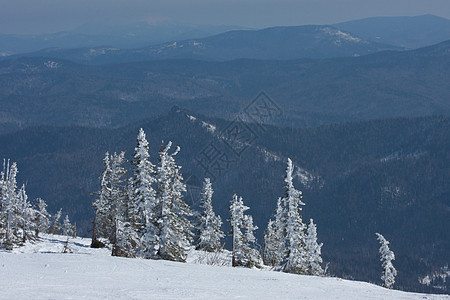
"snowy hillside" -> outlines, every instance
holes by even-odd
[[[240,268],[222,267],[194,264],[199,254],[193,251],[187,263],[111,257],[109,249],[89,249],[90,240],[81,238],[71,239],[69,246],[73,253],[69,254],[61,253],[64,248],[65,240],[62,236],[47,235],[39,243],[27,245],[12,252],[0,251],[0,299],[174,299],[230,299],[234,298],[255,299],[450,299],[449,295],[430,295],[409,293],[387,289],[367,283],[344,280],[336,278],[322,278]]]

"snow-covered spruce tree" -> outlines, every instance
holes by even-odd
[[[264,236],[264,260],[265,264],[278,268],[282,263],[286,256],[287,251],[286,248],[286,211],[283,198],[279,197],[277,203],[277,208],[275,212],[275,216],[274,221],[270,220]]]
[[[60,217],[61,219],[62,211],[62,207],[55,215],[51,227],[50,225],[49,232],[51,234],[59,234],[61,230]]]
[[[69,237],[73,232],[73,225],[72,225],[68,216],[67,214],[63,222],[62,229],[62,234],[65,235]]]
[[[21,232],[20,234],[22,238],[23,243],[29,240],[35,240],[35,233],[36,223],[34,222],[35,218],[36,212],[33,208],[28,199],[25,188],[25,185],[23,185],[18,192],[18,204],[17,206],[19,210],[16,213],[18,222],[16,230]]]
[[[49,219],[52,215],[46,210],[47,206],[46,202],[42,199],[37,197],[35,207],[35,221],[36,225],[35,230],[35,236],[39,238],[39,233],[43,232],[47,232],[50,225],[50,223]]]
[[[230,204],[230,223],[232,230],[232,266],[244,266],[249,267],[258,266],[260,263],[260,256],[255,249],[252,248],[250,244],[255,242],[253,231],[258,228],[253,225],[252,217],[244,214],[245,211],[249,209],[249,207],[245,206],[243,202],[242,197],[238,197],[236,193],[234,193]],[[241,232],[244,228],[245,233]]]
[[[110,183],[109,190],[110,191],[109,208],[108,214],[109,216],[110,228],[108,228],[108,238],[111,245],[115,248],[116,246],[117,220],[121,220],[123,222],[127,221],[128,214],[127,199],[128,201],[127,190],[128,187],[123,179],[126,174],[126,171],[123,165],[126,161],[124,156],[125,152],[121,151],[119,154],[115,153],[110,156],[110,162],[111,170],[108,182]]]
[[[183,181],[182,175],[180,171],[181,167],[176,165],[174,157],[180,151],[179,146],[172,154],[168,154],[172,144],[170,141],[166,146],[162,145],[159,155],[159,163],[157,171],[157,178],[158,182],[157,193],[157,204],[154,217],[155,225],[158,225],[159,241],[158,257],[163,259],[175,261],[185,261],[192,241],[192,223],[186,218],[192,215],[190,208],[184,200],[182,193],[186,191],[186,187]]]
[[[93,205],[95,211],[95,215],[94,219],[92,240],[91,247],[98,247],[99,244],[98,239],[100,237],[105,238],[109,238],[109,234],[111,231],[112,226],[110,217],[111,215],[111,190],[110,186],[111,168],[110,156],[107,151],[103,160],[104,169],[100,178],[101,185],[100,190],[96,193],[98,198],[94,200]]]
[[[306,240],[306,248],[308,257],[307,264],[308,265],[307,274],[311,275],[320,276],[324,274],[324,271],[321,266],[322,261],[321,254],[321,249],[324,244],[318,244],[317,239],[317,230],[316,226],[311,218],[308,226]]]
[[[154,221],[154,210],[157,204],[156,193],[153,186],[156,180],[154,176],[154,166],[149,159],[149,151],[148,142],[144,130],[141,128],[138,133],[133,162],[134,170],[133,176],[130,182],[129,192],[128,221],[132,229],[136,232],[139,238],[136,251],[140,256],[148,258],[156,257],[158,249],[158,233],[156,225]]]
[[[276,267],[280,264],[282,257],[278,251],[278,246],[280,242],[277,238],[277,234],[275,224],[273,220],[269,220],[267,228],[264,234],[263,260],[265,265]]]
[[[259,228],[253,224],[253,220],[252,216],[248,215],[244,215],[243,224],[243,229],[245,230],[244,234],[243,245],[243,251],[245,254],[247,262],[248,262],[247,267],[253,268],[254,267],[261,267],[262,263],[262,258],[260,252],[255,248],[256,244],[256,239],[253,232]]]
[[[307,271],[307,252],[305,246],[305,232],[306,226],[303,222],[302,217],[300,213],[301,209],[300,205],[305,205],[302,201],[302,192],[294,188],[293,181],[293,176],[292,178],[294,168],[291,159],[288,158],[285,180],[285,195],[284,199],[286,212],[286,235],[287,255],[286,262],[283,269],[284,272],[299,274],[305,274]]]
[[[220,216],[216,215],[213,208],[212,203],[212,198],[213,192],[212,185],[209,178],[205,178],[202,191],[201,206],[201,212],[198,217],[198,227],[199,237],[197,247],[197,249],[206,251],[211,252],[221,249],[221,244],[220,240],[224,237],[224,233],[221,229],[222,223]]]
[[[1,173],[1,194],[0,227],[0,242],[1,246],[7,249],[12,249],[14,245],[18,244],[21,240],[21,238],[18,234],[17,230],[18,222],[17,213],[21,210],[19,206],[16,177],[18,172],[16,163],[14,161],[10,166],[9,159],[7,163],[4,161],[3,171]]]
[[[378,239],[381,245],[379,251],[381,257],[379,261],[382,261],[383,273],[381,277],[383,282],[383,286],[387,288],[392,289],[395,282],[395,276],[397,275],[397,271],[393,265],[391,260],[395,260],[394,252],[389,249],[389,241],[386,240],[382,234],[376,233]]]

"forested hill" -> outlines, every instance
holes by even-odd
[[[257,124],[244,125],[219,119],[210,119],[176,107],[169,114],[147,121],[115,129],[93,129],[77,127],[38,127],[0,136],[0,156],[19,162],[19,182],[26,182],[29,198],[42,197],[49,203],[49,210],[54,211],[62,207],[77,223],[81,233],[88,234],[93,214],[90,204],[94,197],[91,193],[99,189],[98,177],[101,173],[103,153],[126,150],[126,158],[131,159],[138,129],[142,126],[149,137],[151,160],[157,164],[157,153],[162,141],[171,140],[182,148],[177,157],[189,190],[185,197],[188,203],[195,207],[197,203],[198,191],[206,171],[198,163],[205,149],[212,143],[227,153],[229,160],[220,173],[206,174],[215,176],[213,204],[224,220],[228,219],[228,207],[233,190],[242,195],[259,229],[257,233],[259,240],[275,207],[277,198],[283,195],[283,178],[287,157],[293,158],[297,172],[295,183],[303,192],[306,205],[303,211],[305,221],[312,217],[317,224],[319,239],[324,243],[323,254],[332,274],[370,281],[377,281],[379,276],[376,232],[381,232],[390,240],[397,257],[396,266],[400,270],[397,287],[417,291],[444,291],[419,284],[418,279],[437,271],[449,262],[449,205],[450,185],[448,181],[450,160],[450,119],[446,117],[409,118],[354,122],[313,128],[294,129]],[[228,126],[246,126],[251,138],[245,148],[229,148],[221,137],[222,129]]]
[[[224,62],[207,62],[188,60],[173,60],[99,66],[87,66],[52,58],[23,58],[0,61],[0,132],[8,132],[30,126],[42,125],[102,127],[106,128],[119,127],[164,113],[176,104],[202,114],[223,118],[231,118],[246,106],[263,89],[283,111],[283,117],[277,120],[277,125],[298,126],[309,126],[367,119],[426,116],[440,114],[449,115],[450,73],[450,41],[429,47],[405,52],[388,51],[361,57],[324,60],[269,61],[243,60]]]

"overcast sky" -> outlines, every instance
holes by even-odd
[[[270,1],[266,0],[0,0],[0,33],[18,33],[25,34],[46,33],[69,30],[86,23],[106,23],[113,24],[130,23],[138,21],[159,22],[165,21],[189,24],[237,25],[248,27],[259,28],[280,25],[329,24],[344,21],[375,16],[411,16],[425,14],[433,14],[450,19],[450,0],[274,0]]]

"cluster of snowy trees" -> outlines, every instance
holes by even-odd
[[[293,186],[293,175],[294,167],[291,159],[288,159],[285,178],[285,196],[278,198],[277,205],[273,220],[269,220],[268,226],[264,236],[264,263],[274,267],[275,269],[290,273],[316,275],[323,275],[324,271],[320,264],[322,263],[321,252],[322,244],[318,244],[317,239],[317,231],[316,226],[311,218],[309,225],[304,224],[301,213],[302,207],[300,206],[306,205],[302,201],[302,193]]]
[[[17,163],[4,160],[3,169],[0,174],[0,248],[4,248],[10,250],[14,247],[23,245],[28,240],[34,240],[38,238],[40,233],[62,233],[68,235],[72,234],[74,229],[67,215],[63,224],[60,224],[62,210],[59,211],[51,221],[51,216],[47,209],[47,204],[40,198],[35,199],[33,204],[29,201],[24,184],[18,189],[16,177],[18,173]]]
[[[176,164],[175,157],[180,150],[178,146],[171,152],[172,143],[162,144],[159,154],[157,167],[150,160],[148,143],[145,133],[141,127],[137,137],[137,143],[131,164],[132,168],[132,176],[126,180],[125,158],[124,152],[111,154],[105,153],[104,170],[100,178],[101,187],[93,204],[95,211],[94,230],[92,247],[101,246],[99,239],[107,240],[112,246],[112,255],[130,257],[138,257],[179,261],[185,261],[189,249],[194,243],[197,249],[213,252],[223,248],[220,240],[225,236],[221,229],[222,220],[214,211],[212,204],[213,189],[209,179],[205,178],[202,194],[201,212],[193,212],[183,199],[183,194],[186,190],[181,171],[181,167]],[[289,158],[286,174],[286,196],[279,199],[274,221],[270,221],[265,235],[264,262],[278,269],[292,273],[322,275],[324,272],[320,265],[322,244],[317,244],[316,227],[311,219],[309,227],[303,223],[301,213],[301,193],[292,185],[293,165]],[[250,208],[244,205],[242,197],[234,193],[230,205],[230,219],[232,242],[232,266],[258,267],[263,265],[263,257],[257,249],[254,231],[258,228],[253,223],[253,217],[244,213]]]
[[[172,143],[162,144],[157,167],[150,160],[148,143],[145,133],[141,127],[137,137],[137,143],[131,164],[133,175],[125,180],[126,171],[123,165],[126,161],[124,157],[124,152],[112,154],[106,153],[104,160],[104,169],[101,179],[101,188],[96,199],[93,204],[95,211],[94,232],[92,246],[99,245],[98,237],[107,239],[113,248],[112,255],[128,257],[138,257],[154,259],[163,259],[175,261],[185,261],[194,239],[194,229],[198,230],[197,248],[209,251],[216,251],[221,247],[220,240],[224,235],[220,229],[222,222],[219,216],[215,214],[211,203],[213,191],[209,179],[205,179],[203,190],[202,212],[197,214],[198,224],[195,228],[192,221],[193,213],[188,205],[183,199],[183,194],[186,190],[181,171],[181,167],[176,164],[175,157],[181,149],[177,147],[171,152]]]
[[[215,213],[212,203],[213,189],[209,178],[205,178],[201,195],[201,212],[193,212],[183,198],[183,194],[186,190],[180,166],[176,164],[175,157],[181,149],[177,147],[171,152],[172,143],[162,144],[156,166],[150,160],[148,142],[143,128],[138,131],[137,143],[131,164],[132,175],[126,179],[127,171],[124,166],[127,161],[124,152],[111,154],[107,152],[103,160],[104,170],[100,178],[101,187],[93,204],[95,211],[94,230],[91,247],[105,246],[102,241],[106,241],[112,246],[112,256],[152,258],[186,262],[187,253],[193,245],[199,250],[211,252],[221,251],[223,247],[221,241],[225,236],[221,228],[223,219]],[[258,252],[254,231],[259,228],[254,225],[252,216],[245,213],[250,208],[244,205],[243,199],[234,192],[230,205],[230,219],[232,242],[232,266],[256,267],[270,266],[275,270],[291,273],[321,276],[325,274],[322,264],[321,250],[323,243],[318,244],[316,223],[311,218],[308,225],[304,223],[301,213],[303,204],[302,192],[295,188],[293,182],[294,166],[291,159],[287,159],[284,196],[278,198],[276,210],[265,231],[263,253]],[[384,272],[382,278],[385,287],[392,288],[397,272],[391,262],[395,257],[383,235],[376,234],[382,245],[380,249]]]

